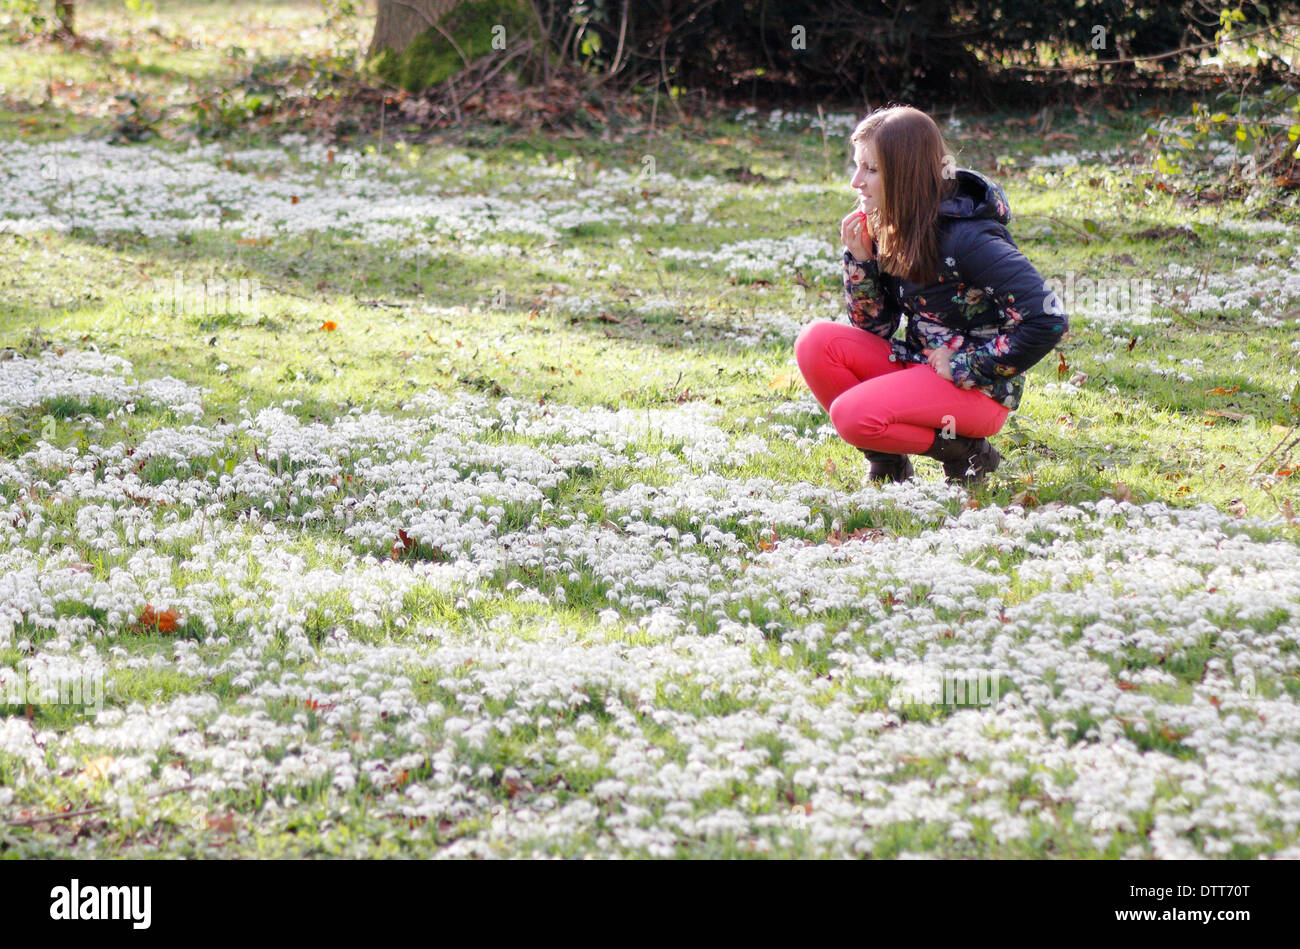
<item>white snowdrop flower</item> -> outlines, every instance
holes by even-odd
[[[949,835],[955,839],[960,840],[969,838],[973,832],[973,826],[967,821],[959,820],[953,822],[949,828]]]

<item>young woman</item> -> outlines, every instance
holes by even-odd
[[[934,121],[922,111],[897,105],[870,113],[851,134],[856,169],[850,183],[859,196],[858,206],[841,221],[849,325],[825,320],[806,325],[795,343],[795,358],[812,393],[828,412],[838,433],[867,456],[873,481],[904,481],[914,474],[907,454],[921,454],[941,461],[949,482],[974,484],[998,466],[1001,456],[988,442],[1020,402],[1024,372],[1048,354],[1069,328],[1059,300],[1016,246],[1006,227],[1010,215],[1003,190],[975,172],[957,168]],[[908,325],[903,339],[892,339],[905,313]]]

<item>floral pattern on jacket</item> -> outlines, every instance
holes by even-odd
[[[1014,243],[1008,230],[1009,209],[1002,189],[974,171],[958,169],[955,192],[940,205],[940,268],[935,282],[922,286],[880,271],[872,244],[872,260],[858,261],[846,250],[844,254],[844,284],[849,318],[853,325],[890,341],[893,360],[927,364],[923,350],[946,347],[953,351],[950,361],[954,382],[964,388],[977,388],[1012,411],[1019,406],[1024,384],[1023,373],[1047,355],[1068,330],[1068,320],[1058,299]],[[908,324],[903,339],[892,338],[906,315]]]

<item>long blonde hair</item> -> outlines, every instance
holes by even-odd
[[[892,106],[872,112],[857,125],[849,140],[855,146],[873,143],[883,186],[870,222],[878,247],[878,255],[882,270],[921,285],[935,281],[938,271],[938,228],[940,203],[954,188],[952,159],[939,128],[926,113],[908,106]]]

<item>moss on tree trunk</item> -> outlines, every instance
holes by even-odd
[[[506,49],[523,38],[537,38],[536,20],[527,0],[449,0],[403,4],[381,0],[374,34],[368,54],[369,67],[380,77],[411,92],[419,92],[452,76],[480,57]]]

